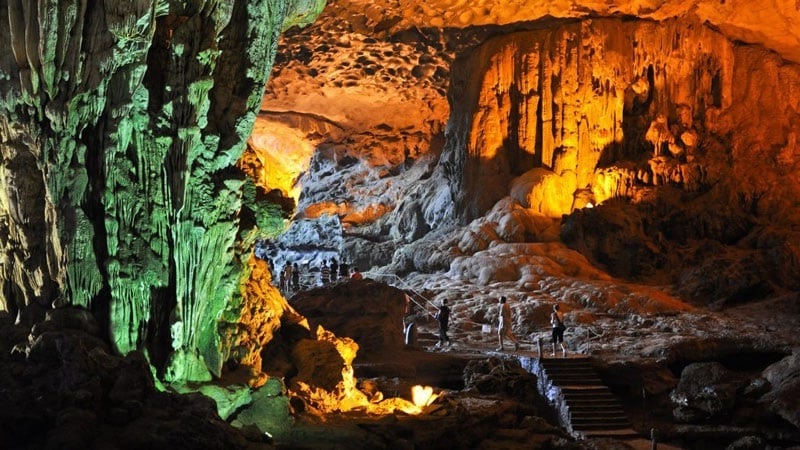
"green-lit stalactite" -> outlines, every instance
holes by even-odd
[[[281,29],[311,21],[325,5],[323,0],[242,0],[194,1],[144,0],[92,3],[78,0],[0,1],[0,36],[7,37],[12,52],[0,53],[0,148],[2,152],[0,229],[10,237],[0,242],[8,258],[19,263],[0,266],[1,297],[6,309],[22,308],[34,301],[50,305],[57,299],[105,313],[111,341],[117,351],[145,350],[158,360],[159,372],[169,381],[203,380],[220,373],[228,343],[220,339],[219,320],[238,300],[243,254],[250,246],[237,245],[238,213],[242,205],[242,176],[232,169],[250,134]],[[171,349],[159,348],[162,342],[171,342]]]

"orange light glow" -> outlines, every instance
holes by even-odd
[[[328,391],[300,382],[292,393],[313,403],[318,410],[328,412],[364,411],[370,414],[381,415],[393,414],[398,411],[412,415],[421,414],[425,408],[442,395],[433,393],[433,388],[417,385],[412,388],[412,401],[398,397],[386,398],[379,392],[369,397],[357,388],[357,380],[354,376],[352,364],[358,349],[358,344],[350,338],[340,338],[319,326],[316,331],[317,339],[330,342],[334,345],[344,362],[342,373],[342,380],[333,391]]]
[[[244,162],[253,173],[249,173],[257,184],[268,191],[279,189],[285,197],[290,197],[297,201],[302,187],[296,181],[300,174],[306,170],[315,148],[314,144],[307,139],[301,130],[258,116],[251,138],[248,142],[248,150],[243,157]]]

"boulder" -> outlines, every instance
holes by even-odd
[[[800,428],[800,392],[800,349],[796,349],[792,354],[766,368],[763,373],[764,378],[772,385],[772,389],[761,398],[761,402],[771,411],[775,413],[796,427]]]
[[[403,291],[385,284],[369,279],[358,280],[349,279],[318,288],[300,292],[291,299],[292,306],[301,314],[307,318],[311,331],[320,325],[340,337],[350,337],[359,344],[362,358],[388,351],[400,351],[404,346],[404,341],[402,321],[405,305],[405,297]]]
[[[741,382],[736,375],[721,364],[716,362],[694,363],[687,366],[683,370],[677,387],[671,392],[670,397],[674,405],[673,416],[677,421],[689,423],[699,423],[717,420],[730,415],[734,406],[737,390],[741,386]]]

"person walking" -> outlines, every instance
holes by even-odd
[[[504,351],[504,338],[507,338],[514,343],[514,349],[515,351],[519,349],[519,343],[511,328],[511,311],[505,296],[501,296],[499,301],[498,314],[498,336],[499,346],[496,351]]]
[[[563,342],[564,338],[564,332],[566,328],[563,319],[563,314],[560,310],[559,304],[556,303],[553,307],[553,312],[551,313],[552,339],[552,351],[551,356],[555,357],[556,349],[556,344],[559,343],[562,351],[562,357],[566,357],[566,350]]]
[[[449,326],[450,309],[447,305],[447,301],[445,298],[437,311],[434,317],[439,323],[439,340],[436,345],[437,347],[447,345],[449,346],[451,342],[447,334]]]

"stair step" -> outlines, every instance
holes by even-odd
[[[577,430],[586,437],[613,437],[618,439],[633,438],[639,438],[642,436],[630,428],[625,429],[597,430]]]
[[[625,417],[625,413],[619,406],[601,407],[583,407],[570,405],[569,410],[573,416],[578,415],[584,416],[621,417]]]
[[[583,390],[583,391],[579,389],[579,386],[562,386],[562,390],[567,397],[582,398],[605,398],[614,399],[613,395],[607,391]]]
[[[570,358],[546,358],[542,359],[539,359],[541,365],[546,367],[555,366],[580,366],[593,367],[593,363],[590,359]]]
[[[573,360],[568,359],[564,360],[554,359],[549,360],[545,359],[540,364],[544,369],[561,368],[567,368],[594,369],[593,363],[589,362],[568,362]]]
[[[620,415],[624,416],[624,411],[617,405],[580,405],[576,404],[574,405],[569,405],[569,410],[572,415],[581,414],[581,415],[588,414],[603,414],[617,416],[615,415]]]
[[[607,388],[598,388],[597,385],[565,385],[567,386],[562,386],[562,390],[565,394],[570,395],[597,396],[607,396],[613,398],[613,396]]]
[[[581,390],[579,385],[560,385],[561,389],[566,397],[576,398],[593,399],[595,400],[600,399],[607,399],[616,401],[616,398],[610,392],[606,391]]]
[[[570,422],[574,428],[581,428],[589,426],[597,426],[601,425],[604,426],[617,428],[630,426],[630,422],[625,418],[610,420],[604,420],[600,418],[594,419],[588,419],[579,418],[573,419]]]
[[[586,371],[582,370],[578,371],[572,370],[548,370],[544,370],[544,374],[548,376],[555,375],[575,375],[586,376],[595,378],[599,378],[595,372],[586,370]]]
[[[544,368],[543,373],[548,376],[556,374],[569,374],[589,376],[599,378],[597,374],[594,370],[580,368],[581,369],[565,368]]]
[[[611,423],[617,424],[620,423],[629,423],[627,417],[623,416],[611,416],[607,417],[597,416],[581,416],[577,417],[573,416],[571,418],[574,425],[581,424]]]
[[[571,382],[572,384],[585,385],[597,385],[601,382],[599,379],[590,377],[583,376],[569,375],[556,375],[554,376],[550,375],[546,378],[553,381],[558,380],[562,382]]]
[[[568,427],[575,431],[576,437],[583,436],[637,436],[625,412],[618,400],[599,377],[590,358],[539,358],[541,375],[547,384],[560,389],[562,406],[568,411]]]
[[[592,406],[599,407],[605,405],[616,407],[620,407],[621,406],[617,400],[611,397],[603,396],[605,397],[594,396],[568,395],[564,397],[570,405],[583,406]]]
[[[586,404],[575,402],[568,402],[568,410],[577,414],[587,414],[596,412],[605,414],[620,411],[620,407],[618,403],[611,403],[611,402],[599,404],[599,403],[589,407],[586,406]]]
[[[621,424],[617,425],[603,424],[593,424],[581,425],[573,424],[572,428],[579,431],[590,430],[610,430],[629,429],[631,424]]]
[[[626,422],[628,421],[627,417],[617,415],[613,416],[591,415],[574,415],[574,414],[570,416],[574,423],[592,423],[617,422],[621,421]]]
[[[591,378],[581,377],[556,376],[554,377],[546,377],[546,379],[557,383],[558,384],[570,385],[591,387],[592,386],[599,386],[600,380]]]
[[[574,428],[593,427],[604,426],[613,428],[617,428],[626,426],[630,427],[630,423],[627,419],[619,420],[585,420],[579,419],[571,422],[573,427]]]

